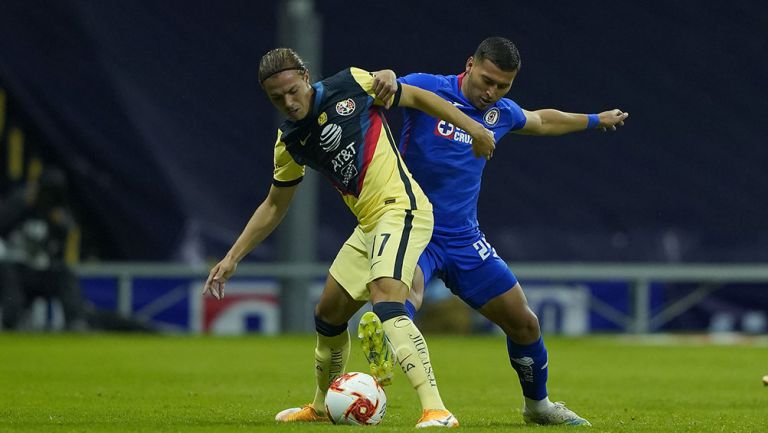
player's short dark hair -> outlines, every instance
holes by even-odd
[[[263,55],[260,61],[259,68],[259,81],[261,84],[270,77],[280,72],[288,70],[297,70],[300,74],[308,70],[302,58],[291,48],[275,48]]]
[[[512,41],[506,38],[500,37],[489,37],[481,42],[477,48],[473,56],[478,62],[487,59],[504,71],[514,71],[520,69],[520,55],[518,49]]]

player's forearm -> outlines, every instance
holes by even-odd
[[[453,105],[435,94],[418,88],[414,88],[413,97],[413,103],[415,108],[428,114],[433,117],[446,121],[466,131],[473,137],[484,132],[483,126],[462,112]]]
[[[227,254],[228,257],[236,262],[240,262],[243,258],[272,233],[282,220],[286,213],[287,208],[283,209],[265,200],[256,210],[253,214],[240,235]]]
[[[553,109],[543,109],[536,111],[541,120],[541,127],[538,135],[561,135],[573,132],[586,130],[589,120],[587,114],[569,113]]]

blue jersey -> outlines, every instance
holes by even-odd
[[[405,109],[400,144],[400,151],[413,176],[421,186],[434,206],[435,233],[454,233],[478,230],[477,207],[482,175],[486,159],[474,157],[471,146],[472,140],[468,133],[443,120],[437,119],[415,109]],[[430,91],[452,103],[463,112],[493,132],[497,141],[509,131],[523,128],[526,120],[521,108],[514,101],[504,98],[485,110],[476,109],[462,94],[460,89],[464,74],[447,76],[416,73],[400,78],[400,82]]]

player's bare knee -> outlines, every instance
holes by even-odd
[[[539,323],[538,318],[530,309],[528,309],[529,313],[526,316],[524,327],[526,331],[532,336],[538,337],[540,334],[540,327]]]
[[[382,277],[370,282],[368,286],[370,291],[370,299],[372,304],[375,304],[379,302],[397,302],[404,303],[408,292],[408,287],[402,281],[391,278]]]
[[[332,275],[329,274],[322,292],[318,303],[315,308],[315,315],[330,323],[339,324],[346,322],[365,302],[355,300],[344,287],[341,286]]]
[[[526,309],[528,313],[515,317],[510,317],[510,319],[502,328],[507,336],[514,342],[520,344],[530,344],[538,340],[540,336],[540,330],[537,316],[529,309]]]
[[[316,305],[315,310],[315,316],[324,322],[334,325],[339,325],[345,323],[346,319],[342,317],[338,310],[331,305],[325,305],[321,302]]]
[[[314,309],[314,316],[326,322],[330,323],[334,323],[334,306],[330,299],[326,296],[321,295],[319,302],[316,305]]]

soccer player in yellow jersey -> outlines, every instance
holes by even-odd
[[[344,201],[358,219],[358,225],[340,250],[330,269],[324,289],[315,311],[317,342],[314,355],[317,386],[313,402],[300,408],[291,408],[276,414],[277,421],[325,421],[325,394],[332,379],[343,372],[349,353],[350,340],[347,321],[370,299],[374,314],[366,315],[363,325],[372,335],[385,335],[395,353],[389,353],[389,345],[380,337],[369,340],[369,359],[375,366],[388,365],[396,358],[418,395],[422,406],[422,416],[415,427],[456,427],[459,422],[445,407],[440,397],[426,344],[420,332],[408,317],[404,305],[413,277],[417,261],[430,239],[433,227],[432,206],[404,164],[382,113],[383,106],[411,107],[451,122],[471,134],[475,155],[489,158],[494,148],[494,134],[433,93],[407,85],[398,86],[396,93],[385,101],[374,98],[372,73],[351,67],[317,83],[310,83],[308,70],[301,58],[291,49],[277,48],[263,55],[259,69],[260,83],[273,104],[287,119],[279,128],[275,150],[273,184],[264,202],[259,206],[226,256],[211,269],[204,291],[220,299],[224,294],[224,283],[232,276],[239,261],[271,233],[283,218],[307,165],[324,174],[341,194]],[[376,376],[387,381],[391,372],[377,371]]]

